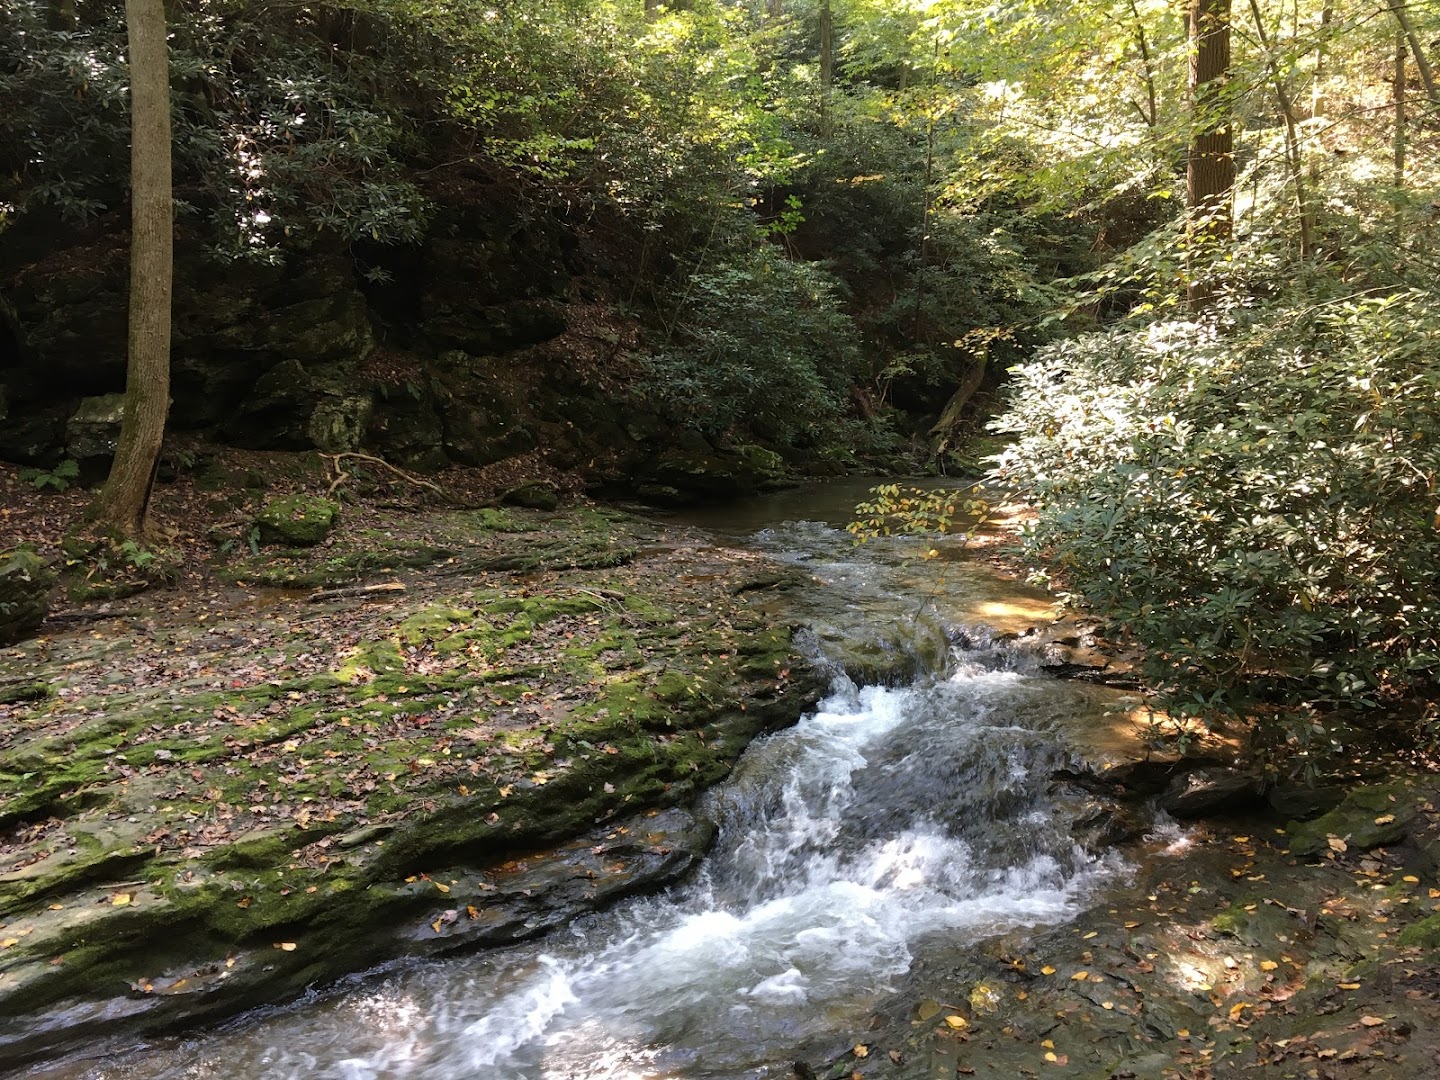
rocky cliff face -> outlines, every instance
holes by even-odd
[[[578,470],[596,488],[645,489],[656,499],[675,501],[761,487],[783,471],[783,464],[753,453],[721,453],[656,416],[631,389],[626,357],[640,342],[641,326],[613,303],[604,252],[584,250],[583,233],[550,213],[530,218],[468,189],[436,211],[427,240],[416,248],[357,251],[317,242],[291,251],[282,265],[213,262],[182,235],[177,250],[171,427],[250,449],[371,450],[404,467],[431,471],[451,463],[478,466],[539,449],[562,470]],[[102,418],[117,411],[95,399],[124,390],[127,265],[124,234],[113,232],[60,239],[52,232],[0,252],[0,459],[45,467],[70,458],[100,469],[111,448]]]

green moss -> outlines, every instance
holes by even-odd
[[[339,504],[331,500],[297,493],[272,500],[265,505],[253,521],[262,543],[311,548],[326,537],[333,527],[340,511]]]
[[[1440,914],[1433,914],[1403,929],[1396,940],[1401,947],[1418,947],[1430,950],[1440,948]]]

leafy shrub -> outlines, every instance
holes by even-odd
[[[775,247],[764,244],[736,254],[713,270],[695,275],[688,285],[687,302],[669,345],[647,359],[650,377],[643,389],[678,417],[707,433],[722,436],[742,431],[773,444],[804,445],[820,438],[839,424],[846,407],[846,394],[859,364],[859,349],[852,322],[840,307],[837,284],[828,272],[818,265],[787,260]]]
[[[1395,695],[1433,692],[1440,655],[1440,553],[1435,484],[1440,471],[1440,310],[1434,295],[1411,291],[1390,297],[1237,312],[1223,328],[1180,322],[1083,337],[1052,346],[1018,369],[1011,404],[994,426],[1019,440],[996,459],[999,479],[1017,486],[1039,513],[1024,543],[1092,608],[1130,631],[1149,652],[1150,675],[1166,690],[1170,709],[1205,717],[1274,715],[1277,704],[1293,726],[1267,733],[1304,739],[1326,732],[1313,706],[1369,707]]]

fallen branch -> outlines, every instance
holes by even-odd
[[[400,592],[406,591],[406,585],[401,582],[387,582],[361,586],[351,586],[321,589],[307,597],[307,602],[319,602],[324,600]]]
[[[349,459],[379,466],[391,472],[408,483],[430,490],[442,498],[447,497],[443,489],[436,484],[407,472],[376,456],[357,452],[342,452],[334,454],[321,454],[336,474],[327,491],[327,496],[332,494],[347,480],[354,475],[341,465],[341,459]]]

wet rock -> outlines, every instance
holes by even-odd
[[[0,644],[6,644],[30,636],[43,622],[49,607],[49,595],[56,581],[55,575],[31,546],[24,545],[0,553]]]
[[[1267,791],[1266,800],[1271,808],[1285,819],[1300,821],[1311,819],[1334,809],[1345,799],[1346,789],[1338,785],[1313,786],[1295,782],[1276,783]]]
[[[339,505],[331,500],[298,494],[294,494],[268,502],[257,516],[254,522],[259,531],[259,538],[262,543],[298,547],[312,547],[324,539],[331,531],[339,514]]]
[[[1194,770],[1173,778],[1159,799],[1159,805],[1173,816],[1181,818],[1196,818],[1219,814],[1239,812],[1251,808],[1261,799],[1264,783],[1252,774],[1221,767],[1208,767]]]
[[[84,398],[66,423],[66,452],[69,457],[81,462],[112,457],[117,446],[124,410],[124,395],[119,393]]]
[[[1412,794],[1401,785],[1384,785],[1359,788],[1351,792],[1339,806],[1317,818],[1303,822],[1292,821],[1286,828],[1292,853],[1302,856],[1318,854],[1330,849],[1331,837],[1343,842],[1349,847],[1364,850],[1398,842],[1405,836],[1416,812]]]
[[[822,638],[825,654],[857,685],[897,686],[905,684],[924,674],[937,674],[944,671],[950,660],[949,637],[944,627],[932,620],[921,618],[909,623],[867,632],[850,628],[844,633],[825,634]]]
[[[546,511],[556,510],[559,504],[559,492],[555,485],[547,481],[532,481],[520,485],[505,492],[501,497],[502,504]]]

